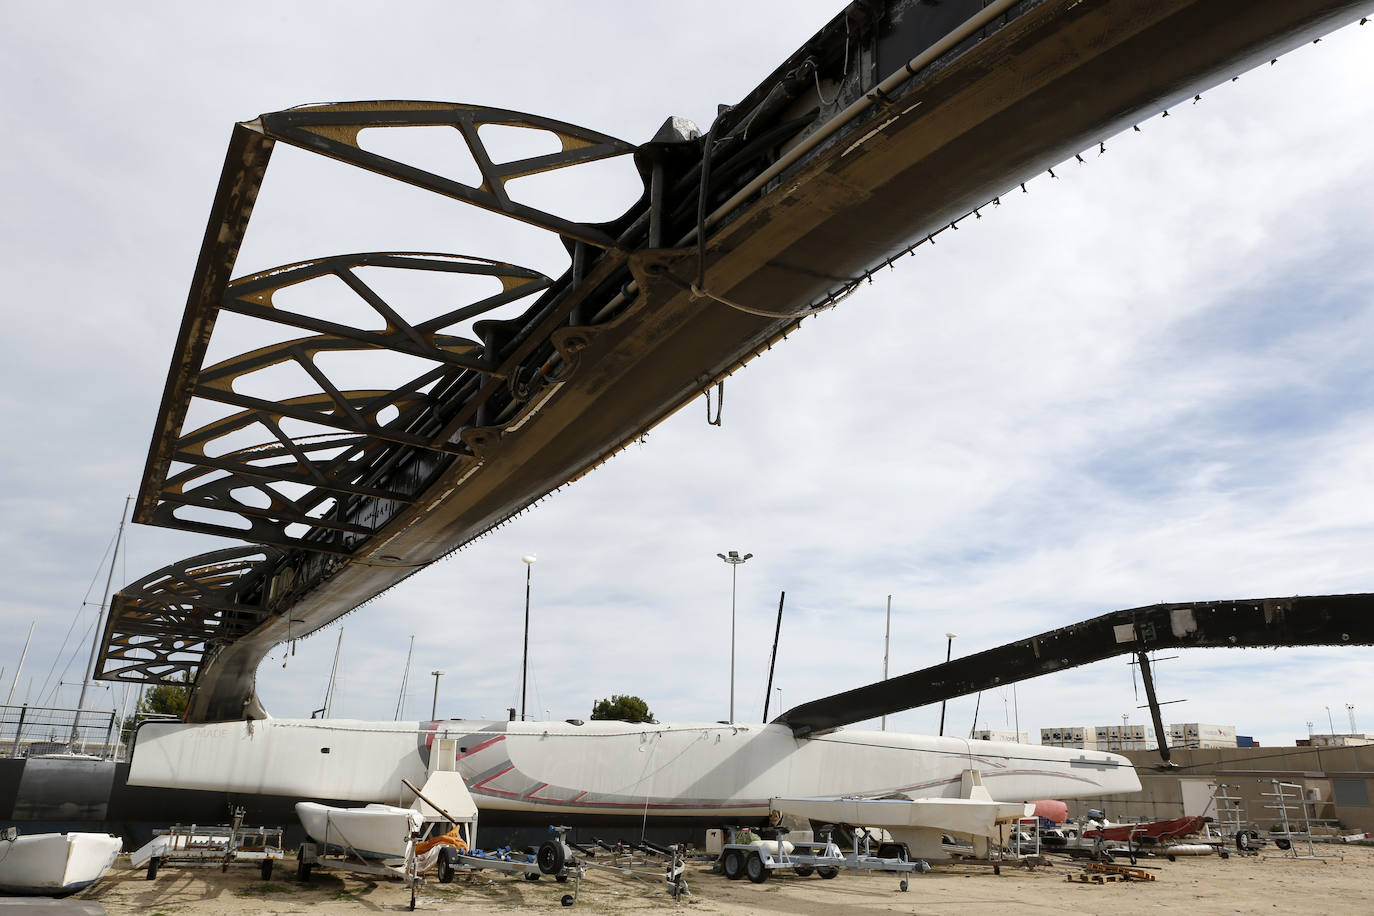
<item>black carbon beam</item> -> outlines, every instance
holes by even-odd
[[[1016,642],[801,705],[773,720],[790,726],[801,737],[1099,661],[1123,654],[1143,654],[1160,649],[1374,645],[1374,594],[1339,595],[1160,604],[1113,612]]]

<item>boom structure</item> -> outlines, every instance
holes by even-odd
[[[257,545],[227,560],[217,552],[174,563],[125,589],[113,601],[97,676],[114,680],[194,683],[193,721],[262,716],[254,691],[255,668],[271,646],[325,625],[592,469],[888,264],[1015,185],[1163,107],[1346,23],[1360,4],[1354,0],[993,0],[862,0],[852,3],[705,132],[671,117],[652,140],[638,145],[544,116],[452,102],[370,101],[310,106],[262,115],[235,126],[193,279],[134,514],[135,521],[242,538]],[[235,264],[273,148],[279,142],[557,234],[569,252],[570,267],[559,277],[466,253],[394,251],[341,254],[236,277]],[[616,159],[639,175],[643,193],[623,215],[605,224],[580,223],[522,201],[519,179]],[[461,182],[375,151],[371,132],[451,128],[474,165],[476,177]],[[488,285],[470,301],[435,301],[419,316],[396,307],[380,280],[396,274],[459,277]],[[224,312],[274,329],[276,343],[204,365],[217,317]],[[360,387],[345,386],[332,368],[338,355],[404,357],[412,374]],[[503,160],[486,142],[492,129],[515,130],[551,140],[549,152]],[[292,290],[328,282],[340,307],[311,311],[293,306]],[[290,370],[306,390],[270,396],[249,382]],[[187,430],[188,415],[211,418]]]
[[[1148,652],[1160,649],[1374,645],[1374,593],[1204,602],[1167,603],[1117,611],[961,658],[797,706],[773,721],[789,726],[800,737],[1130,653],[1140,658],[1143,673],[1148,671]],[[1157,734],[1166,737],[1151,683],[1146,682]]]

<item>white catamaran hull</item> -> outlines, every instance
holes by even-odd
[[[420,785],[430,768],[430,749],[438,737],[456,738],[454,767],[462,776],[480,810],[549,815],[628,815],[737,818],[767,815],[771,797],[906,795],[913,798],[960,797],[963,771],[976,770],[994,800],[1079,797],[1138,791],[1140,784],[1130,762],[1118,755],[1095,751],[845,729],[800,739],[782,725],[584,723],[451,720],[435,723],[268,719],[214,724],[146,723],[139,731],[128,784],[308,798],[409,804],[401,779]]]
[[[0,894],[62,896],[76,892],[94,883],[108,871],[122,847],[122,838],[102,833],[63,833],[21,835],[11,840],[0,840]]]

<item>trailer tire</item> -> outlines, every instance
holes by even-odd
[[[530,872],[524,874],[524,879],[528,881],[536,881],[540,880],[541,875],[536,872]]]
[[[439,857],[437,865],[438,882],[445,885],[453,882],[455,871],[452,857],[454,854],[451,847],[445,847]]]
[[[763,883],[769,876],[769,870],[765,865],[761,856],[757,853],[753,853],[745,860],[745,871],[748,878],[751,883]]]
[[[1292,847],[1291,839],[1284,837],[1275,838],[1275,844],[1278,849],[1286,851],[1290,850]]]
[[[832,879],[838,876],[839,872],[838,868],[831,866],[817,867],[817,874],[824,879]]]
[[[574,897],[570,894],[564,894],[561,899],[560,902],[563,907],[571,907],[574,903]]]
[[[815,872],[815,868],[810,865],[797,865],[794,869],[795,874],[800,877],[808,877]]]
[[[269,858],[262,861],[260,868],[261,879],[264,881],[269,881],[272,875],[275,861]]]
[[[739,850],[729,850],[724,855],[722,861],[722,871],[727,879],[732,880],[737,880],[743,876],[744,872],[744,865]]]
[[[566,862],[565,851],[560,843],[551,840],[545,842],[539,847],[536,858],[540,871],[545,874],[555,874],[562,870]]]
[[[160,858],[155,856],[149,859],[146,874],[146,880],[154,880],[158,871],[160,863]]]

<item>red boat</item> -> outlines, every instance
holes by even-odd
[[[1086,838],[1094,838],[1100,836],[1107,840],[1127,842],[1155,841],[1161,843],[1201,831],[1205,823],[1205,818],[1201,816],[1193,816],[1152,822],[1131,824],[1120,824],[1098,827],[1084,830],[1081,835]]]

